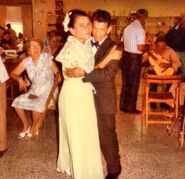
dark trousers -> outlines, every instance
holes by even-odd
[[[139,54],[135,54],[124,51],[124,55],[121,63],[122,73],[122,88],[120,102],[120,109],[123,110],[130,112],[136,110],[136,104],[139,86],[140,81],[141,67],[141,55]]]
[[[100,143],[101,149],[107,164],[107,169],[109,173],[119,173],[121,172],[121,168],[119,150],[117,137],[115,120],[115,115],[113,114],[98,114],[98,124]]]

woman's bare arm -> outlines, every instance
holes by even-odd
[[[23,61],[21,61],[15,69],[10,73],[10,77],[15,80],[19,83],[19,87],[20,91],[27,91],[27,87],[26,83],[21,76],[20,76],[25,69],[24,66]]]

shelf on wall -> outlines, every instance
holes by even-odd
[[[145,29],[146,27],[146,32],[148,32],[152,34],[156,34],[157,32],[162,31],[166,33],[173,25],[174,23],[174,19],[177,17],[148,17],[146,22]],[[111,37],[112,39],[117,41],[120,40],[122,32],[124,28],[127,24],[127,17],[125,16],[113,16],[114,20],[113,29],[111,33]]]

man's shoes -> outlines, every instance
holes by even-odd
[[[123,108],[120,108],[120,110],[124,112],[129,113],[129,111]]]
[[[140,114],[141,112],[141,111],[134,109],[136,110],[131,111],[130,113],[136,114]]]
[[[119,174],[117,173],[113,174],[115,173],[108,173],[105,179],[118,179]]]
[[[5,149],[4,151],[0,151],[0,158],[3,156],[6,151]]]
[[[140,114],[141,112],[141,111],[134,109],[136,110],[131,110],[131,111],[126,109],[120,108],[120,110],[126,113],[135,114]]]

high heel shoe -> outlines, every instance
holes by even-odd
[[[28,138],[28,140],[32,137],[32,133],[30,132],[29,132],[26,137],[27,140]]]
[[[25,139],[30,140],[32,138],[33,134],[31,133],[31,129],[26,136]],[[38,130],[35,134],[37,137],[39,133],[39,132]]]
[[[18,139],[21,139],[26,137],[30,132],[31,127],[29,126],[27,130],[18,134]]]

